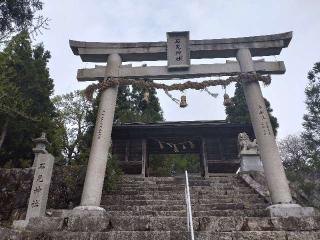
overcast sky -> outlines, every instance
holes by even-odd
[[[266,1],[246,0],[166,0],[68,0],[60,1],[44,0],[44,9],[43,14],[50,19],[50,30],[45,31],[37,40],[43,42],[46,49],[50,50],[52,57],[49,64],[51,77],[55,80],[55,94],[62,94],[78,89],[85,89],[86,83],[77,83],[76,76],[77,69],[93,65],[89,63],[82,63],[79,57],[73,55],[69,45],[69,39],[83,41],[126,42],[147,41],[165,41],[167,31],[190,31],[190,39],[208,39],[265,35],[293,31],[293,38],[288,48],[284,49],[280,56],[265,59],[270,60],[284,60],[287,71],[284,75],[273,76],[273,80],[271,85],[262,89],[264,96],[269,100],[280,125],[279,132],[279,138],[301,131],[302,118],[305,111],[304,99],[305,101],[304,89],[307,82],[306,75],[316,61],[320,61],[320,18],[319,14],[320,0],[270,0]],[[204,92],[189,90],[185,92],[189,106],[183,110],[173,102],[159,89],[158,94],[165,118],[169,121],[182,120],[216,120],[225,119],[223,100],[223,92],[220,87],[210,88],[210,91],[219,93],[218,98],[213,98]],[[227,92],[233,96],[234,87],[228,87]],[[173,92],[174,97],[180,98],[181,92]],[[195,63],[200,61],[191,61]]]

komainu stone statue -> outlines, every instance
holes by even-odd
[[[258,145],[255,138],[253,141],[250,141],[250,139],[247,133],[243,132],[244,133],[239,133],[238,138],[239,153],[240,155],[244,154],[257,155],[259,154]]]

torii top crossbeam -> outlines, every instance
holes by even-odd
[[[236,57],[237,50],[243,48],[249,48],[252,56],[262,56],[279,55],[282,49],[288,46],[292,37],[292,32],[287,32],[279,34],[258,36],[235,38],[214,39],[202,40],[189,40],[190,57],[191,59],[212,58],[225,58]],[[75,55],[80,55],[83,62],[106,62],[109,55],[115,53],[121,55],[122,60],[123,62],[134,61],[146,61],[167,60],[167,42],[162,41],[158,42],[113,43],[76,41],[70,40],[69,42],[72,50]]]
[[[287,47],[292,37],[292,32],[270,35],[251,37],[221,39],[199,40],[189,40],[189,32],[172,32],[167,34],[168,39],[167,42],[153,42],[119,43],[83,42],[70,40],[70,47],[75,55],[80,55],[81,59],[86,62],[106,62],[108,57],[112,54],[117,54],[121,56],[122,62],[129,61],[145,61],[168,60],[168,66],[160,66],[134,67],[126,65],[120,66],[116,76],[109,76],[112,77],[129,78],[160,79],[192,78],[214,76],[228,76],[241,73],[239,63],[227,61],[225,64],[206,64],[190,65],[190,59],[211,58],[223,58],[236,57],[237,53],[239,49],[249,49],[252,56],[260,56],[279,55],[283,47]],[[269,62],[259,61],[254,63],[255,71],[260,74],[282,74],[286,71],[283,61],[277,61]],[[97,66],[90,69],[87,68],[78,70],[77,79],[80,81],[86,81],[103,80],[105,76],[105,67]],[[179,41],[178,45],[175,41]]]

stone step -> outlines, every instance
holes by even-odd
[[[244,231],[277,231],[281,230],[288,231],[311,231],[319,229],[319,221],[315,221],[311,218],[306,218],[302,219],[296,218],[261,218],[242,217],[236,216],[237,217],[230,216],[232,217],[195,217],[193,220],[193,226],[195,231],[214,231],[219,232]],[[187,222],[186,217],[122,217],[118,216],[116,217],[111,217],[112,230],[121,231],[137,231],[135,230],[144,231],[185,231]]]
[[[103,232],[110,231],[186,231],[186,227],[187,221],[186,217],[158,216],[134,216],[86,215],[81,214],[79,215],[70,215],[67,217],[45,217],[34,219],[31,218],[27,229],[34,231],[45,231],[49,232],[56,231],[71,231],[75,232],[80,231]],[[228,216],[226,217],[193,217],[193,226],[195,231],[209,231],[222,232],[245,231],[316,231],[320,229],[320,217],[303,217],[299,218],[291,217],[284,218],[256,217]]]
[[[148,180],[142,181],[134,181],[130,182],[122,181],[121,180],[117,183],[120,185],[134,186],[137,185],[155,185],[159,184],[174,185],[185,185],[185,181],[184,179],[182,180],[176,180],[170,181],[166,180],[158,181],[152,181]],[[238,184],[242,185],[246,183],[241,179],[223,179],[221,180],[189,180],[189,184],[192,185],[211,185],[218,184],[223,185],[234,184]]]
[[[241,210],[217,210],[197,211],[193,210],[193,217],[197,217],[220,216],[224,217],[225,216],[236,216],[259,217],[265,217],[269,216],[269,211],[266,209],[243,209]],[[116,211],[108,211],[108,216],[165,216],[171,216],[186,217],[186,209],[174,211],[167,211],[165,210],[157,211],[141,209],[139,210]],[[51,216],[55,218],[65,218],[71,215],[73,211],[72,210],[58,209],[48,209],[48,212],[51,212]]]
[[[120,178],[118,182],[121,183],[129,183],[127,184],[136,183],[144,183],[142,182],[149,183],[185,183],[185,178],[169,177],[159,177],[161,178],[145,177],[147,178],[137,180],[135,179],[126,179]],[[230,182],[243,181],[241,177],[237,176],[235,177],[223,177],[199,178],[189,178],[189,182]]]
[[[189,179],[189,184],[201,185],[204,184],[204,185],[211,184],[223,184],[240,183],[238,184],[246,183],[240,178],[233,178],[231,179],[227,178],[225,179],[210,179],[212,180],[205,179],[201,179],[193,180]],[[141,181],[131,181],[131,182],[119,180],[118,183],[119,184],[127,185],[146,184],[151,184],[149,185],[156,184],[166,184],[170,185],[177,184],[181,184],[185,185],[185,179],[176,180],[178,179],[172,180],[168,180],[166,179],[153,181],[148,179]]]
[[[128,186],[147,185],[166,185],[170,186],[177,185],[181,185],[185,186],[185,181],[153,181],[133,182],[126,182],[118,181],[117,184],[121,186]],[[246,185],[246,183],[245,181],[241,179],[236,179],[238,180],[222,181],[211,181],[205,180],[189,181],[189,185],[199,186],[203,186],[222,185],[229,185],[233,184]]]
[[[147,186],[127,187],[117,187],[114,189],[119,190],[151,190],[166,191],[179,190],[184,191],[185,187],[184,185],[171,185],[173,186],[167,185],[147,185]],[[240,187],[232,185],[226,186],[218,186],[212,185],[214,186],[189,186],[190,190],[211,190],[209,191],[216,190],[242,190],[244,191],[250,189],[252,188],[248,186]]]
[[[162,191],[184,191],[185,187],[183,186],[166,186],[168,185],[163,186],[153,185],[155,186],[151,185],[149,186],[129,187],[115,187],[117,188],[113,191]],[[241,187],[231,186],[227,187],[207,186],[193,186],[189,187],[190,191],[202,191],[209,192],[230,191],[249,192],[253,192],[252,188],[248,187]]]
[[[112,201],[112,200],[116,202],[120,200],[178,200],[185,199],[185,197],[184,193],[180,193],[164,194],[154,193],[156,194],[152,194],[130,195],[119,194],[115,195],[103,195],[102,198],[102,202],[107,201]],[[195,195],[191,195],[191,199],[202,200],[210,199],[213,202],[239,200],[254,200],[265,201],[262,197],[257,194],[247,194],[243,195],[243,198],[239,198],[238,196],[234,197],[236,196],[231,197],[227,195],[199,194],[193,194]]]
[[[184,205],[186,201],[182,198],[183,199],[167,200],[160,199],[156,200],[155,199],[147,200],[140,200],[122,199],[118,198],[116,202],[115,199],[110,198],[108,199],[104,199],[102,202],[103,205],[131,205],[129,206],[135,205],[139,206],[144,205]],[[223,203],[241,203],[248,204],[261,203],[265,203],[260,199],[246,199],[232,198],[220,199],[219,201],[215,201],[211,199],[197,199],[191,198],[191,202],[193,205],[198,204],[202,204]]]
[[[288,218],[252,217],[230,216],[225,217],[193,217],[193,226],[195,231],[210,231],[221,232],[244,231],[314,231],[319,229],[319,219],[311,218]],[[96,231],[101,228],[102,231],[186,231],[187,225],[187,221],[186,217],[158,216],[154,217],[144,216],[114,216],[97,219],[83,219],[83,215],[76,217],[69,217],[66,229],[68,231],[78,231],[85,230]],[[62,217],[60,221],[63,221]],[[39,222],[40,225],[43,224]]]
[[[115,189],[146,189],[150,188],[152,189],[171,188],[175,188],[184,189],[186,185],[182,184],[134,184],[136,185],[130,184],[131,185],[123,184],[119,184],[117,185],[116,185]],[[205,188],[212,189],[210,188],[225,189],[231,189],[246,188],[250,188],[250,187],[244,184],[236,184],[230,183],[232,184],[196,184],[198,185],[189,184],[190,188]]]
[[[191,196],[196,195],[205,195],[209,197],[220,196],[226,196],[233,197],[231,196],[238,197],[244,197],[247,195],[251,195],[255,193],[256,193],[253,189],[249,189],[244,191],[226,190],[217,191],[209,190],[190,190],[190,194]],[[151,195],[156,194],[154,195],[161,194],[165,195],[176,194],[180,194],[184,195],[184,190],[174,191],[175,190],[169,191],[162,191],[144,190],[142,191],[130,190],[128,191],[110,191],[104,194],[105,195]]]
[[[62,239],[73,240],[86,240],[90,239],[101,240],[175,240],[189,240],[189,234],[185,231],[121,231],[99,232],[27,232],[29,231],[24,232],[9,230],[0,227],[0,233],[3,237],[3,239],[43,239],[58,240]],[[239,232],[241,231],[229,232],[202,231],[200,232],[195,232],[195,238],[199,240],[265,240],[316,240],[320,239],[320,231],[291,232],[281,231],[253,231]]]
[[[185,208],[185,204],[182,204],[178,205],[146,205],[142,206],[134,205],[102,205],[100,206],[104,208],[108,211],[175,211],[184,210]],[[267,207],[267,204],[262,203],[248,204],[248,205],[241,203],[214,203],[212,204],[197,204],[192,206],[193,210],[196,211],[220,210],[226,210],[230,209],[230,210],[253,209],[262,209]]]
[[[264,203],[211,203],[209,204],[196,204],[192,206],[194,211],[199,211],[218,210],[232,210],[251,209],[265,209],[268,205]]]
[[[266,209],[244,209],[242,210],[219,210],[197,211],[192,210],[193,217],[200,217],[221,216],[236,216],[257,217],[265,217],[269,216],[269,211]],[[186,215],[186,210],[184,209],[185,210],[175,211],[108,211],[108,213],[112,216],[168,216],[185,217]]]
[[[183,174],[182,176],[166,177],[138,177],[122,176],[120,180],[122,182],[132,182],[151,181],[167,182],[180,181],[185,181],[185,177]],[[242,179],[236,174],[231,174],[233,175],[228,175],[212,176],[208,178],[206,178],[199,176],[193,176],[189,175],[189,181],[195,181],[200,180],[209,181],[228,180],[226,181]]]

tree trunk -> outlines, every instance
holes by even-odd
[[[0,151],[1,149],[1,148],[5,139],[7,132],[8,125],[9,121],[9,119],[8,117],[5,121],[4,126],[3,126],[0,138]]]

